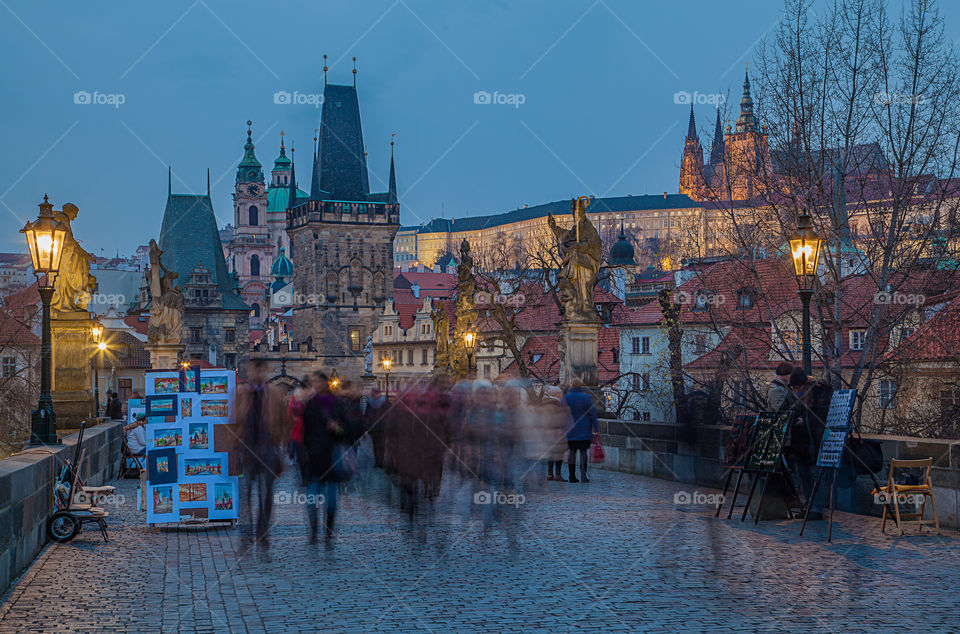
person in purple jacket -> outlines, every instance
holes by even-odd
[[[569,451],[568,463],[569,473],[569,482],[574,483],[581,482],[589,482],[587,475],[588,453],[594,431],[599,431],[598,418],[591,394],[585,390],[583,382],[578,378],[574,378],[564,400],[571,413],[571,422],[566,434]],[[581,465],[580,469],[581,479],[577,479],[575,473],[577,452],[580,454]]]

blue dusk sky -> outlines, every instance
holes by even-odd
[[[36,214],[44,192],[57,207],[71,201],[81,208],[74,232],[88,250],[99,255],[127,254],[158,235],[167,193],[167,165],[173,166],[173,192],[203,192],[210,167],[213,203],[221,226],[231,223],[234,175],[251,118],[257,155],[267,172],[278,154],[281,128],[296,148],[301,188],[309,189],[310,147],[320,112],[314,103],[323,86],[323,54],[329,55],[329,83],[352,83],[352,56],[359,58],[357,79],[372,191],[386,190],[391,134],[396,134],[396,159],[403,225],[418,224],[442,215],[449,217],[487,214],[584,194],[603,196],[677,192],[678,169],[689,105],[675,103],[678,90],[700,95],[696,110],[703,143],[713,122],[715,93],[739,101],[744,66],[758,41],[772,30],[783,7],[778,0],[657,2],[633,0],[364,0],[309,2],[225,0],[78,3],[0,0],[0,53],[3,59],[3,147],[0,163],[0,251],[26,250],[17,231]],[[960,33],[960,7],[942,3],[950,40]],[[278,91],[302,103],[276,103]]]

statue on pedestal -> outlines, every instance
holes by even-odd
[[[371,374],[373,370],[373,347],[372,336],[368,335],[366,343],[363,350],[364,358],[364,374]]]
[[[438,308],[433,311],[432,315],[436,340],[436,347],[434,359],[434,368],[437,373],[450,371],[449,344],[449,317],[446,312],[444,305],[441,303]]]
[[[161,261],[162,252],[153,238],[150,242],[150,267],[149,276],[152,301],[148,326],[148,343],[153,344],[179,345],[181,340],[185,301],[181,286],[173,284],[179,273],[165,269]]]
[[[94,257],[83,249],[75,239],[72,230],[71,222],[77,218],[78,207],[71,203],[65,203],[61,211],[54,211],[54,217],[67,227],[61,258],[60,267],[51,304],[53,310],[62,313],[80,312],[85,311],[91,300],[91,295],[96,288],[96,278],[89,274],[89,264],[95,261]]]
[[[593,300],[593,295],[602,259],[602,241],[597,231],[588,218],[585,211],[590,202],[588,197],[582,196],[571,201],[571,212],[574,217],[574,226],[570,230],[558,226],[554,217],[548,214],[548,225],[556,239],[562,262],[558,276],[561,298],[566,321],[596,321],[597,318]]]

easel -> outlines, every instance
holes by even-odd
[[[791,479],[789,468],[782,454],[783,444],[794,415],[792,410],[774,412],[762,412],[757,417],[755,428],[756,430],[749,454],[742,470],[755,474],[740,520],[744,522],[758,484],[763,479],[757,508],[754,514],[754,523],[758,524],[768,483],[771,475],[778,474],[782,476],[791,494],[795,496],[796,491]],[[736,501],[735,497],[731,504],[730,515]]]
[[[744,467],[755,430],[757,415],[736,415],[731,429],[730,440],[724,456],[722,467],[728,470],[721,498],[721,503],[717,505],[715,517],[719,517],[733,474],[737,471],[737,478],[730,507],[728,512],[727,519],[731,518],[737,499],[743,474]]]
[[[817,461],[819,471],[811,491],[809,493],[800,532],[802,537],[808,516],[825,469],[832,469],[832,476],[829,500],[828,543],[832,541],[832,529],[837,481],[848,434],[850,430],[850,419],[857,392],[856,388],[846,390],[837,390],[832,396],[827,416],[826,427],[821,443]]]

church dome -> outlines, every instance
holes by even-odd
[[[631,267],[635,266],[634,254],[635,256],[634,248],[626,238],[621,223],[621,230],[618,241],[611,247],[609,258],[609,265],[615,267]]]
[[[271,276],[278,277],[287,277],[293,275],[293,265],[291,260],[285,256],[285,249],[281,246],[280,253],[273,263],[271,269]]]

